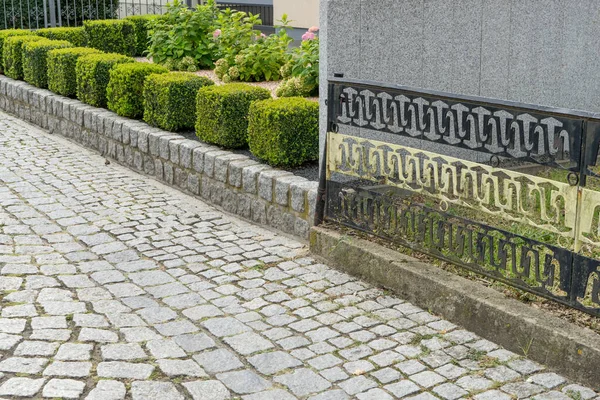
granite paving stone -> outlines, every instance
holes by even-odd
[[[545,366],[522,357],[365,282],[318,262],[310,256],[304,243],[224,213],[203,202],[136,173],[61,138],[0,112],[0,287],[3,303],[0,312],[0,398],[52,398],[102,400],[232,400],[328,400],[445,399],[503,400],[512,398],[597,400],[600,393],[545,370]],[[204,155],[216,149],[191,140],[179,143],[174,136],[167,141],[170,161],[159,165],[168,181],[173,174],[217,194],[228,192],[224,182],[218,186],[194,173],[204,170],[234,183],[244,191],[261,188],[257,174],[269,168],[252,162],[231,167],[223,174],[221,158]],[[118,120],[120,134],[146,149],[150,141],[160,153],[160,130]],[[277,217],[257,203],[246,207],[260,219]],[[285,195],[284,185],[273,184],[275,202],[292,201]],[[105,146],[117,148],[112,130]],[[147,158],[137,165],[155,167],[153,158]],[[81,106],[74,100],[71,112]],[[306,207],[295,203],[297,211]],[[187,167],[172,164],[182,161]]]

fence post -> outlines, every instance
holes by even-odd
[[[56,7],[55,0],[47,0],[49,5],[49,9],[50,19],[49,23],[51,27],[56,27]]]

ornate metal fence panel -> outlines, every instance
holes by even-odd
[[[600,115],[596,114],[394,86],[335,78],[328,85],[328,130],[321,182],[321,201],[317,217],[387,239],[522,289],[595,315],[600,315],[600,170],[597,166],[600,143]]]
[[[122,18],[132,15],[161,14],[165,12],[168,0],[2,0],[0,7],[0,29],[37,29],[49,27],[63,26],[67,27],[81,26],[84,20],[92,20]]]

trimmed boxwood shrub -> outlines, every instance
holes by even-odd
[[[22,52],[24,43],[36,41],[47,40],[39,36],[31,35],[24,36],[15,36],[9,37],[4,41],[3,50],[3,55],[4,71],[5,75],[11,78],[19,80],[23,80],[23,75]]]
[[[250,150],[256,157],[274,166],[282,166],[293,167],[298,166],[306,162],[318,159],[319,134],[319,107],[318,102],[296,97],[271,100],[259,101],[251,104],[249,116],[248,139]]]
[[[47,64],[48,68],[48,86],[49,90],[61,95],[69,97],[75,97],[77,88],[76,79],[76,63],[79,57],[91,54],[98,54],[102,52],[96,49],[81,47],[57,49],[48,52]]]
[[[143,56],[147,50],[149,45],[149,22],[159,17],[159,15],[147,14],[149,15],[135,15],[126,17],[125,20],[132,22],[135,26],[136,45],[135,56]]]
[[[196,106],[197,119],[195,127],[198,138],[206,142],[216,144],[228,148],[238,148],[247,146],[248,113],[251,103],[258,100],[271,99],[271,94],[267,89],[240,83],[221,85],[202,89],[197,93]]]
[[[86,46],[98,49],[110,53],[116,53],[131,56],[135,55],[136,43],[135,25],[131,22],[126,20],[91,20],[89,21],[84,21],[84,26]]]
[[[84,27],[57,27],[55,28],[46,28],[35,31],[36,34],[45,38],[55,40],[63,40],[68,41],[76,47],[85,46],[85,42]]]
[[[110,71],[116,64],[136,62],[131,58],[123,55],[112,53],[91,54],[79,57],[76,63],[77,98],[83,102],[98,107],[106,107],[106,89],[109,82],[110,75]]]
[[[214,85],[214,82],[207,78],[188,72],[171,72],[167,74],[154,74],[147,77],[144,89],[144,120],[151,125],[170,131],[176,131],[186,129],[193,129],[195,121],[195,101],[198,90],[203,87]]]
[[[0,30],[0,73],[2,73],[4,69],[3,65],[3,47],[5,39],[12,36],[31,36],[36,34],[28,30],[20,29],[8,29],[6,30]]]
[[[148,75],[168,73],[170,71],[162,66],[146,63],[133,63],[117,65],[110,71],[110,79],[107,88],[107,102],[108,108],[121,116],[133,118],[142,118],[144,109],[143,106],[143,93],[145,80]]]
[[[40,41],[27,42],[23,44],[23,49],[22,53],[23,59],[23,72],[24,80],[29,83],[40,88],[47,88],[48,84],[48,73],[47,60],[48,52],[52,50],[57,49],[73,47],[71,43],[67,41],[45,39]]]

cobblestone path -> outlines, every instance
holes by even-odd
[[[597,393],[568,381],[540,366],[391,295],[309,258],[304,244],[225,215],[211,207],[118,166],[106,165],[103,158],[0,112],[0,289],[2,294],[0,326],[0,399],[14,397],[159,400],[182,399],[214,400],[239,398],[247,400],[329,399],[501,399],[521,398],[550,399],[600,399]]]

